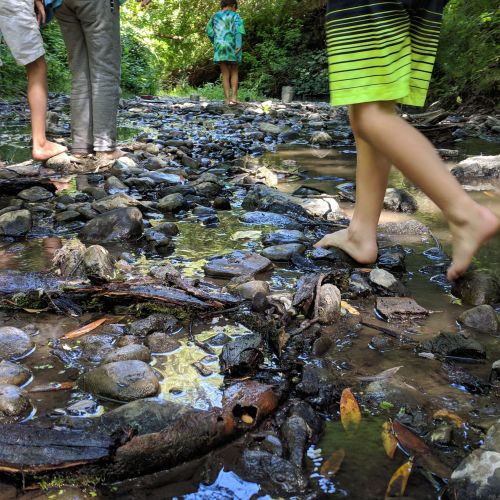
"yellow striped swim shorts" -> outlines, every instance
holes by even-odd
[[[394,0],[390,1],[350,0],[329,0],[326,23],[331,101],[332,105],[341,105],[390,100],[416,106],[424,106],[438,49],[443,10],[447,0]]]

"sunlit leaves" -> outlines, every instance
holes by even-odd
[[[349,388],[345,388],[343,392],[341,397],[340,406],[340,411],[341,421],[343,426],[345,430],[351,430],[356,429],[359,425],[361,421],[361,412],[358,404],[354,396]]]

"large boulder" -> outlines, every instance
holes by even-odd
[[[474,270],[466,273],[455,282],[452,288],[452,294],[462,299],[465,303],[476,306],[486,304],[493,304],[500,301],[500,280],[495,275],[483,270]]]
[[[122,208],[109,211],[94,218],[85,225],[79,234],[80,238],[85,241],[98,242],[109,242],[138,239],[143,234],[143,229],[142,214],[140,210],[134,207]]]
[[[79,385],[82,390],[89,392],[97,396],[119,401],[123,401],[127,402],[154,396],[157,395],[160,389],[158,378],[153,370],[149,365],[142,361],[133,360],[131,361],[119,361],[106,364],[100,366],[83,375],[79,380]]]
[[[468,158],[462,161],[452,170],[452,174],[462,183],[468,183],[475,180],[483,181],[489,179],[495,179],[500,177],[500,155],[494,156],[476,156]]]
[[[3,359],[9,360],[10,359],[18,359],[23,357],[29,353],[33,348],[33,344],[28,334],[18,328],[6,326],[8,327],[0,327],[0,360]]]
[[[23,236],[30,232],[32,227],[32,220],[31,213],[27,210],[14,210],[1,215],[0,216],[0,236],[9,236],[18,237]]]

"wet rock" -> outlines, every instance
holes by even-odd
[[[371,271],[369,277],[370,281],[376,288],[382,292],[386,293],[395,294],[400,294],[404,293],[404,288],[402,284],[390,273],[384,269],[376,268]]]
[[[98,404],[94,401],[89,399],[87,400],[81,400],[71,404],[66,409],[67,414],[74,417],[82,417],[91,416],[95,414],[98,408]]]
[[[168,334],[161,332],[155,332],[150,335],[146,338],[145,342],[148,347],[153,354],[164,354],[172,352],[176,350],[181,346],[180,342],[176,340],[171,338]]]
[[[129,329],[130,334],[140,337],[144,337],[154,332],[172,332],[178,321],[173,317],[169,315],[156,313],[151,315],[146,318],[132,322]]]
[[[302,231],[294,230],[279,230],[263,235],[262,241],[264,246],[270,246],[287,244],[296,243],[303,243],[307,241],[305,236]]]
[[[85,279],[86,277],[85,269],[83,265],[83,258],[86,251],[86,246],[77,239],[67,240],[62,248],[56,251],[53,260],[54,265],[59,269],[61,276],[71,279]]]
[[[369,295],[372,291],[370,284],[364,276],[358,273],[353,273],[350,277],[347,292],[351,297],[364,297]]]
[[[72,210],[68,210],[68,211],[57,213],[55,216],[56,223],[63,224],[81,219],[82,217],[81,213],[77,211]]]
[[[265,295],[270,295],[270,289],[269,284],[265,281],[252,280],[237,286],[236,290],[239,295],[245,299],[249,300],[253,300],[256,294],[261,293]]]
[[[283,454],[283,446],[279,438],[274,434],[270,432],[261,432],[263,433],[254,434],[250,437],[252,437],[251,449],[267,452],[281,457]]]
[[[25,391],[14,385],[1,384],[0,387],[0,424],[5,424],[14,423],[22,419],[28,415],[32,408],[30,401]]]
[[[281,434],[283,438],[285,457],[294,465],[298,468],[302,469],[305,453],[311,433],[311,431],[305,420],[300,415],[291,415],[285,422],[281,428]]]
[[[479,180],[483,183],[485,179],[494,179],[500,177],[500,155],[495,156],[477,156],[468,158],[460,162],[451,172],[461,183],[468,183],[475,180]]]
[[[310,140],[312,144],[324,145],[328,145],[332,143],[333,139],[329,133],[322,131],[317,131],[312,134]]]
[[[92,208],[96,211],[101,214],[111,211],[119,209],[123,209],[138,206],[138,201],[124,193],[118,193],[100,199],[92,203]]]
[[[255,211],[243,214],[240,218],[240,222],[250,224],[268,225],[277,227],[285,229],[301,229],[302,225],[292,218],[285,215],[273,213],[269,213],[261,211]]]
[[[425,402],[425,396],[418,390],[414,387],[402,381],[395,377],[391,377],[391,378],[379,381],[374,381],[369,384],[366,389],[366,395],[374,400],[377,405],[385,401],[392,403],[397,408],[403,407],[418,408]]]
[[[343,267],[350,268],[357,265],[356,261],[353,259],[346,253],[340,249],[335,248],[329,249],[319,248],[315,248],[312,253],[311,256],[313,260],[324,260],[332,263],[336,267]]]
[[[492,383],[500,380],[500,360],[496,360],[492,365],[489,381]]]
[[[40,186],[36,186],[19,192],[17,196],[22,199],[28,202],[33,202],[31,203],[47,201],[53,198],[55,196],[51,192],[44,188]]]
[[[458,321],[464,325],[487,333],[495,333],[498,331],[499,327],[498,315],[493,307],[487,304],[483,305],[477,306],[464,312],[458,317]]]
[[[98,216],[86,224],[79,234],[79,237],[85,241],[98,242],[100,243],[118,241],[138,239],[142,234],[143,230],[142,215],[141,211],[134,207],[129,208],[123,208],[107,212]]]
[[[369,346],[374,349],[380,352],[385,352],[385,351],[393,349],[395,346],[395,342],[391,339],[387,337],[379,336],[374,336],[370,341]]]
[[[0,216],[0,236],[9,236],[18,237],[23,236],[30,232],[32,227],[32,220],[31,213],[27,210],[12,210]]]
[[[223,184],[219,177],[211,173],[204,173],[194,181],[193,180],[192,185],[195,189],[197,194],[200,196],[206,197],[211,199],[216,197],[223,189]]]
[[[460,298],[466,303],[476,306],[486,304],[494,304],[500,301],[500,281],[495,275],[483,270],[468,271],[454,283],[452,289],[453,295]]]
[[[231,210],[231,204],[229,199],[228,198],[220,197],[216,197],[213,202],[213,207],[217,210]]]
[[[460,333],[441,333],[432,339],[421,344],[419,349],[425,352],[430,352],[444,356],[450,356],[466,358],[481,359],[486,358],[486,350],[479,342]]]
[[[266,122],[260,122],[258,126],[260,131],[266,134],[277,136],[278,135],[283,131],[282,127]]]
[[[287,243],[289,244],[284,244],[266,247],[262,252],[262,255],[272,261],[289,261],[293,255],[298,254],[303,254],[305,251],[305,246],[299,243]]]
[[[163,234],[167,236],[175,236],[180,233],[179,232],[179,228],[178,228],[177,224],[176,224],[172,222],[165,222],[154,226],[154,230]]]
[[[108,335],[90,334],[85,336],[80,339],[80,347],[83,358],[93,362],[101,362],[108,354],[114,350],[113,342],[115,337]]]
[[[340,318],[341,308],[341,294],[339,289],[334,285],[330,284],[326,284],[321,286],[318,312],[319,322],[326,325],[334,323]]]
[[[114,262],[110,254],[104,247],[97,245],[91,245],[85,252],[83,256],[83,264],[86,275],[91,282],[95,284],[101,284],[111,280],[115,271]]]
[[[180,193],[175,193],[166,196],[159,200],[158,205],[159,210],[166,213],[175,213],[183,209],[185,202],[184,198]]]
[[[84,391],[89,392],[98,396],[118,401],[130,401],[155,396],[158,394],[160,388],[157,376],[151,367],[147,364],[141,361],[119,361],[103,365],[96,368],[83,375],[79,380],[79,387]]]
[[[26,383],[30,379],[31,375],[30,370],[25,367],[9,361],[3,360],[0,363],[0,385],[13,385],[20,386]]]
[[[108,363],[120,361],[137,360],[147,362],[151,361],[151,353],[148,348],[143,345],[139,344],[132,344],[125,346],[121,347],[110,352],[104,357],[103,363]]]
[[[268,259],[260,255],[249,252],[236,251],[221,257],[212,257],[203,269],[207,275],[223,278],[231,278],[236,276],[257,274],[266,270],[272,266],[272,262]]]
[[[110,434],[122,429],[136,431],[138,435],[148,434],[162,431],[181,416],[188,411],[188,407],[168,401],[152,399],[145,399],[128,403],[112,411],[105,413],[97,424],[97,428],[102,432]]]
[[[126,193],[129,191],[129,187],[126,185],[116,177],[114,176],[110,176],[106,181],[105,186],[105,190],[111,195],[122,192],[122,193]],[[116,208],[120,208],[118,207],[113,207]]]
[[[402,246],[397,245],[392,247],[380,248],[377,263],[378,267],[379,267],[393,271],[401,272],[405,270],[405,262],[406,254]]]
[[[487,395],[490,390],[490,385],[484,382],[484,381],[473,375],[454,363],[444,362],[442,368],[446,375],[450,383],[456,387],[460,387],[472,394]]]
[[[429,311],[419,305],[414,299],[405,297],[378,297],[376,301],[376,308],[378,313],[388,320],[393,320],[400,321],[428,316],[429,315]]]
[[[33,349],[33,344],[28,334],[18,328],[6,326],[0,328],[0,359],[9,360],[15,360],[23,357]]]
[[[221,366],[223,372],[227,372],[234,376],[244,374],[253,369],[263,358],[262,349],[262,338],[258,335],[246,335],[235,339],[225,345],[222,350],[220,357]]]
[[[418,205],[414,197],[407,192],[403,190],[395,188],[388,188],[385,195],[384,200],[384,206],[386,209],[398,212],[413,213],[418,210]]]
[[[242,457],[243,467],[247,479],[264,485],[271,486],[271,489],[278,489],[282,494],[287,495],[303,492],[307,486],[307,479],[303,474],[301,469],[297,467],[290,462],[278,456],[264,451],[252,450],[245,450]]]
[[[184,155],[181,160],[183,166],[195,170],[199,168],[200,168],[201,164],[199,161],[187,155]]]

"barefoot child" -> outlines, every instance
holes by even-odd
[[[48,98],[47,79],[47,65],[44,57],[45,53],[39,25],[45,21],[45,12],[43,2],[39,0],[20,0],[15,2],[7,0],[0,0],[0,34],[5,40],[13,56],[18,64],[25,66],[28,80],[27,96],[31,112],[32,135],[33,139],[32,152],[33,159],[44,161],[67,150],[64,146],[48,141],[46,137],[46,118]]]
[[[333,105],[350,105],[350,119],[357,146],[356,201],[355,211],[348,229],[325,236],[316,246],[341,248],[361,264],[372,264],[377,258],[376,231],[383,204],[390,169],[393,164],[427,195],[443,212],[449,224],[453,242],[452,264],[448,270],[448,279],[455,280],[466,271],[479,247],[499,230],[499,220],[492,212],[473,201],[450,173],[428,140],[396,113],[396,103],[424,106],[437,50],[445,0],[400,0],[380,2],[373,0],[330,0],[328,4],[327,23],[327,40],[330,70],[330,86]]]
[[[207,27],[207,33],[214,46],[214,62],[220,64],[223,80],[225,99],[226,104],[238,104],[238,99],[237,95],[239,83],[238,65],[242,60],[242,53],[243,35],[245,35],[245,30],[243,21],[237,12],[238,4],[236,0],[221,0],[221,10],[212,16]],[[232,94],[231,99],[230,90]]]

